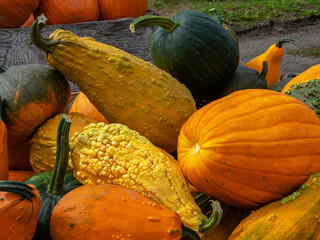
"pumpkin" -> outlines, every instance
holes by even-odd
[[[302,83],[308,80],[319,79],[320,79],[320,64],[309,67],[307,70],[306,70],[299,74],[286,84],[283,88],[281,92],[284,93],[285,93],[286,90],[291,88],[291,86],[296,84],[298,83]]]
[[[320,173],[318,172],[309,176],[306,182],[301,185],[298,189],[282,199],[268,204],[253,212],[243,220],[240,223],[232,233],[228,239],[229,240],[244,240],[248,239],[263,240],[289,240],[316,239],[320,239],[319,220],[319,215],[320,207],[319,203],[320,199]]]
[[[37,221],[37,217],[40,211],[42,204],[40,197],[40,195],[35,186],[25,184],[25,183],[14,181],[0,181],[0,215],[1,237],[3,239],[14,239],[29,240],[33,238],[36,228]]]
[[[34,15],[36,17],[42,14],[42,13],[46,16],[48,20],[48,24],[64,24],[82,22],[87,22],[94,21],[98,20],[99,15],[99,11],[98,0],[41,0],[38,8]]]
[[[176,160],[169,154],[154,145],[147,139],[135,131],[122,124],[116,123],[106,124],[101,122],[97,124],[91,124],[82,131],[75,135],[71,140],[71,159],[74,176],[83,184],[107,183],[119,185],[135,191],[147,197],[158,204],[178,213],[181,217],[182,221],[184,225],[198,232],[203,232],[207,231],[219,222],[218,219],[221,214],[219,202],[211,207],[213,219],[209,220],[202,212],[195,202],[185,179],[180,169]]]
[[[63,112],[66,108],[70,98],[71,90],[69,83],[58,71],[49,66],[40,64],[29,64],[27,65],[22,65],[12,66],[4,72],[0,74],[0,94],[3,100],[4,120],[8,129],[8,145],[19,145],[29,140],[36,129],[47,119],[58,113]]]
[[[310,174],[320,170],[320,120],[314,111],[297,99],[271,90],[263,89],[248,89],[234,92],[227,96],[214,101],[201,108],[191,116],[183,126],[179,135],[177,152],[179,164],[184,175],[192,185],[205,194],[233,207],[255,209],[269,202],[280,199],[298,187],[308,178]]]
[[[69,147],[69,133],[71,121],[65,114],[63,114],[59,123],[56,140],[57,140],[57,144],[56,157],[55,164],[52,172],[46,172],[37,174],[31,177],[24,181],[25,183],[35,185],[40,193],[42,202],[42,206],[37,220],[37,226],[34,238],[39,240],[46,239],[51,239],[50,234],[50,220],[52,212],[54,208],[57,203],[65,194],[81,185],[74,177],[72,174],[66,174],[66,168],[68,163]]]
[[[21,28],[24,27],[30,27],[34,21],[35,20],[34,17],[33,13],[31,14],[30,14],[29,18],[20,26]]]
[[[266,79],[269,87],[279,81],[280,75],[281,65],[282,59],[284,55],[284,51],[283,44],[286,43],[294,43],[297,41],[296,40],[289,38],[281,38],[277,43],[270,46],[265,52],[246,63],[245,66],[248,67],[255,69],[259,72],[261,72],[263,63],[264,61],[268,61],[268,66],[269,70],[266,76]]]
[[[9,175],[8,180],[15,181],[23,182],[24,181],[32,176],[36,174],[36,173],[32,171],[20,170],[9,170]]]
[[[7,139],[7,129],[6,125],[3,121],[3,115],[2,104],[1,95],[0,97],[0,180],[8,180],[9,162],[8,152]]]
[[[86,96],[84,93],[80,92],[76,97],[72,103],[69,111],[70,113],[75,112],[82,113],[88,117],[97,120],[98,122],[102,122],[109,123],[109,122],[96,108],[90,101]]]
[[[20,27],[29,17],[37,8],[39,4],[39,0],[9,0],[11,1],[5,0],[1,0],[0,3],[0,28],[11,28]]]
[[[99,6],[99,19],[102,20],[107,20],[124,18],[131,17],[138,17],[145,14],[147,11],[147,0],[121,0],[121,2],[118,1],[120,0],[98,0]]]
[[[11,145],[8,146],[9,166],[9,170],[25,170],[29,171],[33,169],[32,168],[30,161],[30,151],[32,143],[31,139],[27,141],[18,145],[10,146]]]
[[[231,80],[232,76],[238,65],[239,61],[239,49],[236,41],[224,27],[214,19],[205,13],[199,11],[189,10],[184,10],[169,18],[158,16],[148,15],[142,16],[134,20],[130,25],[131,32],[134,32],[140,28],[151,25],[160,25],[153,34],[151,40],[151,46],[152,58],[155,65],[171,74],[175,77],[189,89],[196,100],[218,94],[220,90],[226,87]]]
[[[195,102],[192,95],[188,89],[169,74],[150,63],[112,46],[97,42],[90,38],[82,38],[68,31],[58,29],[45,40],[41,37],[40,31],[45,25],[45,16],[39,16],[31,27],[31,41],[39,48],[46,52],[48,63],[63,74],[69,81],[74,82],[108,121],[121,123],[137,131],[159,147],[168,152],[172,152],[176,150],[179,131],[182,125],[196,109]]]
[[[51,172],[54,166],[56,157],[56,146],[57,132],[59,123],[62,116],[62,112],[49,119],[44,122],[36,131],[31,140],[32,144],[30,150],[30,161],[33,171],[37,173],[46,172]],[[69,137],[70,138],[77,132],[83,131],[84,127],[92,123],[97,123],[97,121],[86,116],[81,113],[66,113],[65,115],[73,122],[70,128]],[[67,166],[67,171],[71,172],[70,166]]]

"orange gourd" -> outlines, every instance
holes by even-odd
[[[3,118],[2,101],[0,96],[0,180],[8,180],[9,162],[8,154],[7,135],[7,128],[6,124],[3,122]]]
[[[9,167],[9,170],[32,170],[31,164],[30,161],[30,151],[32,142],[33,141],[29,140],[28,141],[15,146],[8,146]]]
[[[73,101],[69,111],[70,113],[72,112],[76,112],[81,113],[89,117],[98,121],[98,122],[102,122],[109,123],[109,122],[97,109],[90,101],[83,92],[80,92]]]
[[[288,89],[290,89],[291,85],[295,85],[297,83],[302,83],[308,81],[306,80],[320,79],[320,64],[312,66],[303,72],[299,74],[288,82],[284,87],[281,92],[284,93]]]
[[[24,27],[30,27],[34,21],[35,20],[34,17],[33,13],[31,14],[30,14],[29,18],[20,26],[21,28]]]
[[[98,20],[99,15],[99,11],[98,0],[41,0],[38,8],[35,14],[35,18],[43,13],[47,18],[47,24],[64,24],[82,22],[87,22],[94,21]]]
[[[294,43],[297,42],[293,39],[289,38],[283,38],[277,43],[270,46],[267,51],[260,55],[254,58],[245,64],[246,67],[249,67],[261,72],[263,67],[263,63],[264,61],[268,61],[268,72],[266,76],[267,84],[268,88],[274,84],[279,81],[280,75],[281,65],[282,59],[284,55],[284,48],[281,46],[285,43],[289,43],[290,42]]]
[[[178,160],[183,173],[190,183],[202,192],[226,204],[242,208],[257,208],[267,203],[281,198],[298,187],[310,174],[320,170],[320,120],[315,112],[299,100],[281,93],[264,89],[251,89],[238,91],[210,103],[195,112],[182,127],[178,140]]]
[[[138,17],[144,15],[147,11],[147,0],[121,0],[121,2],[118,1],[120,0],[99,0],[99,10],[100,14],[99,19],[102,20],[118,19],[122,18],[131,17]]]
[[[36,174],[36,173],[32,171],[20,170],[9,170],[9,176],[8,180],[15,181],[23,182],[24,181],[32,176]]]
[[[50,223],[50,233],[53,240],[78,239],[88,239],[92,240],[109,239],[134,239],[145,240],[181,239],[184,229],[182,225],[180,216],[175,212],[161,206],[132,190],[119,186],[111,184],[101,184],[97,185],[87,184],[79,187],[66,194],[57,204],[53,211]],[[192,230],[194,237],[189,239],[200,239]]]

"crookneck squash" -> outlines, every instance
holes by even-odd
[[[249,239],[262,240],[304,240],[308,239],[313,240],[320,239],[319,219],[320,205],[320,173],[318,172],[313,174],[301,185],[299,189],[291,193],[287,196],[275,202],[273,202],[253,212],[239,224],[228,239],[229,240],[245,240]]]
[[[9,164],[8,150],[7,141],[7,128],[6,124],[3,121],[3,112],[1,96],[0,97],[0,180],[8,180]]]
[[[159,240],[168,239],[177,240],[181,239],[200,240],[199,236],[192,230],[187,228],[182,224],[180,216],[175,212],[161,206],[142,195],[136,192],[123,187],[111,184],[102,184],[96,185],[88,184],[80,187],[70,192],[60,200],[53,211],[50,226],[50,230],[53,240],[78,239],[78,235],[83,239],[97,240],[104,239],[120,239]]]
[[[218,223],[220,212],[219,204],[213,205],[212,218],[208,219],[202,212],[195,202],[192,196],[186,180],[182,173],[176,160],[169,154],[154,145],[147,139],[135,131],[122,124],[117,123],[107,124],[101,122],[97,124],[91,124],[82,131],[75,135],[71,140],[71,158],[74,176],[83,184],[106,183],[120,185],[135,191],[149,198],[162,206],[174,211],[180,215],[184,225],[198,232],[203,232],[207,231]]]
[[[40,193],[42,202],[42,206],[37,220],[37,226],[34,238],[32,239],[36,240],[51,239],[50,234],[50,220],[52,212],[54,208],[57,203],[65,194],[81,185],[74,177],[72,174],[66,174],[66,169],[68,164],[69,146],[69,133],[71,122],[67,116],[63,114],[59,123],[57,134],[57,141],[56,158],[54,167],[52,172],[46,172],[37,174],[25,180],[25,183],[35,185]]]
[[[264,61],[268,61],[268,66],[269,70],[266,77],[267,82],[269,87],[279,81],[281,66],[282,59],[284,55],[284,51],[283,44],[286,43],[293,43],[297,42],[293,39],[289,38],[284,38],[280,40],[275,44],[271,45],[267,50],[267,51],[260,55],[254,58],[245,64],[245,66],[255,69],[259,72],[261,72],[262,68],[262,64]]]
[[[281,198],[295,189],[307,179],[309,175],[320,170],[320,120],[315,112],[299,100],[281,93],[265,89],[249,89],[237,91],[227,96],[211,102],[194,113],[182,127],[178,144],[178,160],[183,173],[190,183],[205,194],[232,206],[253,209],[261,206],[267,203]]]
[[[0,74],[0,94],[3,100],[4,120],[8,128],[8,145],[18,145],[25,142],[30,139],[34,131],[47,119],[65,110],[69,101],[71,93],[71,89],[68,82],[58,71],[47,65],[39,64],[30,64],[28,65],[22,65],[12,66],[4,72]]]
[[[169,152],[176,151],[177,140],[181,126],[196,109],[195,102],[189,90],[169,74],[154,65],[117,48],[98,42],[91,38],[82,38],[68,31],[60,29],[51,34],[49,39],[43,39],[40,33],[45,24],[45,16],[39,16],[31,27],[31,39],[34,44],[45,52],[48,63],[63,74],[69,80],[75,83],[101,113],[111,122],[118,122],[126,125],[146,137],[157,146]]]
[[[12,181],[0,181],[0,217],[1,235],[1,239],[29,240],[33,239],[34,234],[36,229],[37,222],[37,218],[41,208],[42,204],[39,193],[36,187],[31,185],[28,185],[22,182]]]
[[[236,41],[231,34],[214,19],[203,12],[191,10],[184,10],[170,18],[158,16],[148,15],[142,16],[136,19],[131,23],[130,28],[133,32],[143,27],[151,25],[160,25],[153,34],[151,40],[151,44],[152,58],[155,65],[173,75],[191,91],[196,100],[200,98],[215,95],[230,82],[231,78],[239,63],[239,49]]]

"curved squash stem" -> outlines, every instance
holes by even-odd
[[[285,43],[296,43],[296,40],[295,40],[291,38],[283,38],[281,39],[280,39],[278,43],[277,42],[276,47],[281,48],[283,47],[281,46]]]
[[[54,195],[58,195],[62,194],[64,190],[63,185],[63,183],[65,175],[68,162],[69,152],[69,132],[71,123],[72,123],[70,119],[64,114],[63,114],[61,118],[59,123],[57,132],[56,157],[55,162],[47,192],[52,194]]]
[[[207,232],[215,227],[219,224],[221,220],[223,215],[223,211],[221,207],[219,202],[217,201],[212,200],[211,202],[212,208],[212,213],[209,219],[203,221],[201,225],[199,227],[199,232],[203,233]]]
[[[139,17],[132,22],[131,23],[129,27],[132,33],[141,28],[153,25],[157,25],[165,29],[169,32],[173,31],[178,25],[177,23],[172,20],[172,19],[160,16],[150,15],[146,15]]]
[[[268,61],[263,61],[263,65],[261,73],[259,73],[259,76],[263,78],[265,78],[268,72]]]
[[[193,230],[183,225],[183,222],[181,226],[182,228],[182,234],[180,240],[200,240],[200,238],[198,234]]]
[[[43,38],[41,35],[41,31],[44,26],[45,26],[47,19],[44,15],[45,14],[40,14],[42,15],[38,16],[31,26],[30,29],[30,38],[32,43],[38,48],[42,50],[47,54],[49,52],[53,52],[53,50],[55,47],[60,41],[53,41],[52,39],[48,38]]]

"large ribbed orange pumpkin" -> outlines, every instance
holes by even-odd
[[[200,191],[230,205],[242,208],[256,208],[271,201],[281,198],[294,190],[307,179],[309,175],[320,170],[320,120],[313,110],[299,100],[274,91],[262,89],[252,89],[239,91],[210,103],[197,111],[186,121],[181,130],[178,140],[178,160],[185,177]]]

